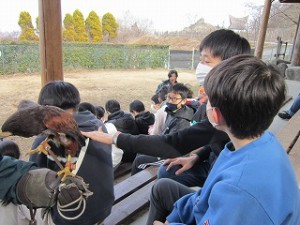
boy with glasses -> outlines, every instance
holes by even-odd
[[[165,111],[167,112],[167,116],[162,130],[162,134],[171,134],[177,132],[190,126],[190,122],[194,114],[193,109],[185,105],[187,99],[190,93],[190,89],[181,83],[178,83],[169,87],[166,99],[166,107]],[[133,163],[131,173],[132,175],[142,170],[138,166],[142,164],[155,162],[159,160],[160,158],[153,156],[138,154]]]

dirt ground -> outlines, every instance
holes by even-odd
[[[128,112],[128,107],[130,102],[136,99],[143,101],[148,111],[150,108],[151,101],[150,99],[155,91],[157,86],[162,80],[167,79],[168,70],[149,70],[127,71],[109,71],[103,70],[101,71],[91,71],[71,72],[65,73],[64,78],[67,81],[75,85],[80,91],[82,101],[90,102],[96,105],[100,105],[104,106],[105,102],[110,99],[115,99],[119,101],[123,110]],[[0,125],[15,111],[18,104],[21,100],[26,99],[37,101],[39,92],[41,87],[41,80],[39,74],[29,75],[4,75],[0,76],[0,103],[2,107],[0,111]],[[196,79],[193,71],[182,71],[178,70],[179,76],[177,81],[196,86]],[[26,159],[24,152],[30,148],[34,138],[9,137],[18,144],[22,152],[22,158]]]

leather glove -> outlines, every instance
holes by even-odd
[[[93,194],[88,188],[88,184],[86,184],[82,178],[78,176],[73,177],[69,176],[70,177],[67,177],[65,181],[60,184],[59,189],[58,200],[61,205],[67,205],[73,202],[82,197],[87,198]]]

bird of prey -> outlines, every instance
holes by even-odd
[[[47,154],[53,153],[57,156],[65,157],[67,158],[64,170],[58,172],[58,176],[63,174],[62,181],[69,175],[72,175],[71,171],[75,168],[72,162],[72,157],[76,155],[85,144],[85,139],[81,134],[77,124],[72,115],[72,114],[54,106],[43,106],[28,100],[24,100],[20,102],[17,111],[10,116],[4,123],[1,128],[2,130],[0,137],[5,137],[13,135],[24,137],[30,137],[41,134],[44,134],[46,137],[36,149],[29,150],[28,154],[41,153]],[[56,159],[56,163],[58,163]]]

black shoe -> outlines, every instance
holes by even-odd
[[[283,111],[283,112],[278,113],[278,116],[283,119],[288,120],[292,117],[291,116],[287,111]]]

